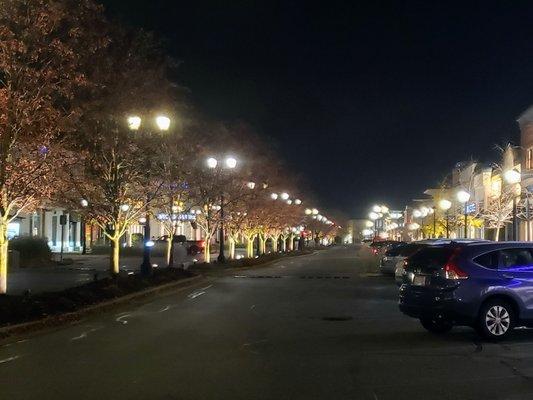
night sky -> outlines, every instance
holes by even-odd
[[[333,1],[221,1],[105,0],[109,13],[132,25],[152,30],[166,39],[168,52],[182,62],[179,72],[179,83],[189,88],[195,107],[211,117],[229,121],[244,120],[272,141],[292,169],[303,176],[321,201],[321,207],[339,209],[351,216],[366,215],[368,206],[375,201],[385,202],[394,207],[403,207],[410,199],[420,197],[423,190],[438,183],[457,161],[472,159],[489,161],[498,157],[494,145],[518,140],[517,116],[533,102],[533,4],[529,2],[464,2],[398,1],[339,2]]]

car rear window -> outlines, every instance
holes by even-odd
[[[428,271],[426,272],[442,269],[448,261],[454,250],[451,246],[443,247],[430,246],[423,248],[410,257],[409,262],[409,267],[419,269],[423,272]]]
[[[399,252],[399,255],[405,257],[410,257],[420,250],[426,246],[418,244],[414,244],[412,245],[408,245],[401,248]]]

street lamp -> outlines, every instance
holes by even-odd
[[[284,192],[280,194],[280,196],[282,200],[288,200],[289,198],[290,197],[288,193]]]
[[[450,200],[445,199],[441,199],[438,204],[440,209],[444,211],[445,211],[446,223],[446,238],[449,238],[449,208],[450,210],[452,204]]]
[[[510,169],[512,170],[507,170],[504,174],[504,178],[506,182],[510,185],[515,185],[519,183],[521,179],[521,173],[515,169]],[[512,200],[513,198],[512,213],[513,211],[512,220],[512,240],[515,241],[517,240],[517,214],[516,193],[513,193]]]
[[[272,200],[277,200],[278,198],[278,194],[276,193],[272,193],[270,197],[271,197]]]
[[[161,131],[166,131],[168,130],[170,126],[170,122],[171,122],[169,118],[161,115],[156,117],[156,124]]]
[[[308,208],[306,209],[305,210],[305,215],[310,215],[312,214],[312,210]]]
[[[217,260],[220,264],[225,263],[226,259],[224,251],[225,243],[224,218],[224,194],[222,191],[220,194],[220,205],[217,209],[220,213],[219,245],[220,248],[219,253]],[[236,168],[237,164],[237,159],[229,155],[224,161],[224,167],[231,170]],[[208,168],[215,170],[219,164],[218,159],[211,157],[206,160]],[[248,186],[251,190],[255,187],[255,183],[249,181]],[[249,185],[252,183],[254,185]]]
[[[151,256],[151,247],[153,247],[154,243],[151,239],[150,226],[150,215],[149,211],[150,195],[148,192],[145,207],[146,220],[144,224],[143,260],[141,266],[141,275],[151,275],[152,271]],[[155,119],[155,123],[160,132],[168,131],[170,127],[171,121],[167,116],[159,115]],[[142,121],[141,117],[134,115],[127,118],[128,128],[132,131],[137,131],[141,128]],[[129,209],[129,204],[121,206],[122,211],[127,212]]]
[[[464,204],[464,237],[467,238],[467,204],[470,198],[470,193],[464,190],[460,190],[457,194],[457,198],[460,203]]]

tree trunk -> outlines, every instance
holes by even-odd
[[[7,227],[7,223],[5,220],[0,222],[0,294],[5,294],[7,291],[7,284],[8,250]]]
[[[230,236],[228,237],[229,251],[229,258],[231,259],[235,259],[235,240]]]
[[[251,237],[246,237],[247,253],[247,257],[249,258],[253,258],[253,243],[254,239],[253,236]]]
[[[260,234],[259,236],[258,234],[258,242],[259,250],[259,254],[264,255],[266,251],[265,252],[266,246],[266,240],[264,236],[265,235]]]
[[[272,251],[273,253],[277,253],[278,251],[278,238],[276,236],[272,236],[274,237],[271,237],[272,245]]]
[[[205,240],[204,253],[204,262],[209,263],[210,263],[211,259],[210,254],[210,247],[211,243],[210,242],[210,238],[206,238]]]
[[[292,234],[290,234],[289,237],[288,249],[289,251],[293,251],[294,245],[294,235]]]
[[[120,258],[120,237],[115,237],[112,239],[110,239],[112,251],[110,258],[110,271],[112,275],[118,275],[120,271],[120,266],[119,262]]]
[[[286,252],[287,248],[286,238],[285,235],[282,235],[281,237],[282,241],[281,246],[282,244],[282,252]]]
[[[172,255],[173,249],[173,237],[169,236],[167,239],[167,246],[166,257],[167,267],[169,267],[169,268],[173,266],[173,259]]]
[[[496,229],[495,238],[494,240],[497,241],[499,241],[499,237],[500,227],[499,225]]]

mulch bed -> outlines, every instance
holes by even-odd
[[[16,296],[10,295],[0,296],[0,326],[17,324],[32,321],[54,315],[76,311],[84,307],[120,297],[149,288],[194,276],[191,272],[180,269],[172,268],[168,269],[154,270],[152,277],[143,277],[139,275],[121,275],[115,278],[107,278],[57,292],[51,292],[34,295],[29,294]]]

